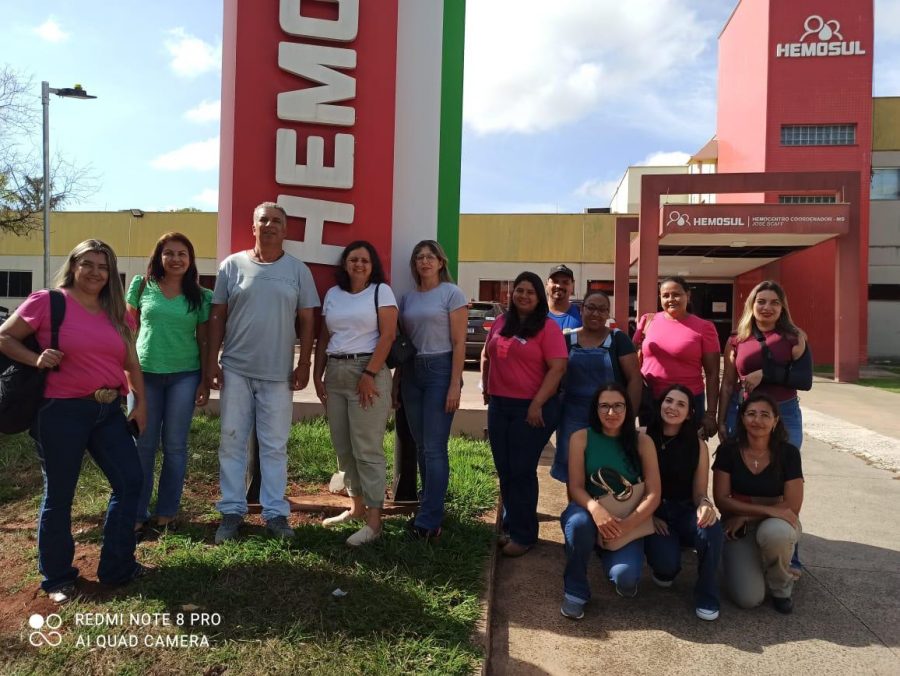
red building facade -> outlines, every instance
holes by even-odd
[[[859,210],[859,244],[858,327],[860,359],[866,360],[869,217],[869,186],[872,140],[873,0],[794,0],[740,0],[719,39],[718,173],[767,172],[860,171]],[[808,332],[821,362],[828,362],[834,351],[834,335],[841,322],[834,319],[836,244],[834,239],[786,256],[735,278],[735,307],[738,312],[751,288],[762,279],[778,279],[786,289],[795,321]],[[812,193],[795,194],[719,195],[719,203],[756,201],[777,202],[832,201],[834,194]]]

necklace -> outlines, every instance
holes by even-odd
[[[664,451],[670,443],[676,439],[678,435],[675,435],[667,438],[665,435],[661,435],[661,439],[660,450]]]
[[[742,452],[745,457],[753,463],[754,470],[758,470],[760,462],[764,457],[768,455],[768,450],[762,452],[762,453],[755,456],[751,455],[748,450],[742,448]]]

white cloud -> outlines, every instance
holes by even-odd
[[[207,188],[191,198],[191,201],[203,206],[211,207],[217,210],[218,206],[218,189],[214,188]]]
[[[200,123],[219,121],[220,117],[220,110],[221,104],[220,100],[210,101],[205,100],[184,113],[184,117],[191,122]]]
[[[208,171],[217,169],[219,161],[219,145],[221,139],[217,136],[206,140],[187,144],[175,150],[160,155],[151,161],[151,166],[157,169],[167,171],[189,170],[202,171]]]
[[[221,42],[214,45],[188,33],[183,28],[179,27],[168,31],[168,37],[164,42],[164,46],[170,57],[170,66],[177,76],[188,78],[195,77],[221,68],[221,61],[222,47]]]
[[[64,31],[54,17],[50,16],[43,24],[32,29],[32,32],[47,42],[58,43],[66,41],[71,35]]]
[[[900,0],[876,0],[874,8],[875,14],[875,38],[876,42],[887,40],[900,40]]]
[[[678,151],[666,152],[668,151],[659,151],[648,155],[643,161],[636,163],[640,166],[674,166],[686,164],[692,155],[686,152]]]
[[[608,180],[598,179],[590,179],[582,183],[573,193],[579,196],[585,197],[603,204],[608,204],[620,183],[621,178]]]
[[[464,116],[466,123],[478,133],[507,132],[536,133],[579,120],[609,104],[627,103],[631,114],[635,113],[632,99],[657,87],[659,96],[678,96],[673,82],[696,62],[705,48],[714,46],[716,31],[700,19],[690,0],[658,0],[652,3],[598,2],[594,0],[568,0],[564,3],[548,3],[544,0],[494,0],[469,4],[467,22]]]

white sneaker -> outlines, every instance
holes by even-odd
[[[378,539],[381,535],[381,531],[375,531],[367,525],[366,525],[346,539],[346,544],[350,546],[355,547],[370,543]]]
[[[325,518],[322,522],[322,527],[329,528],[342,524],[360,520],[360,517],[352,516],[352,510],[345,510],[345,511],[333,517]]]
[[[698,618],[705,621],[712,621],[716,620],[719,616],[719,610],[715,610],[697,607],[695,611]]]
[[[657,577],[655,573],[651,573],[652,580],[657,587],[664,588],[670,588],[673,584],[674,580],[665,580]]]

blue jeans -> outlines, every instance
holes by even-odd
[[[243,515],[247,513],[246,488],[246,475],[249,455],[248,446],[254,425],[258,442],[261,479],[260,496],[263,517],[266,521],[279,516],[289,516],[290,510],[285,495],[287,479],[287,444],[292,418],[293,403],[288,381],[270,381],[248,378],[224,368],[224,385],[220,393],[221,433],[219,450],[221,499],[215,507],[223,514]]]
[[[802,413],[799,404],[799,398],[795,397],[778,403],[779,414],[788,434],[788,442],[800,449],[802,445],[803,435]],[[740,405],[740,401],[737,394],[732,396],[726,418],[726,427],[728,435],[732,436],[736,430],[738,410]]]
[[[424,529],[436,529],[441,525],[444,514],[444,505],[449,479],[449,466],[448,445],[451,426],[454,414],[445,412],[446,399],[450,381],[452,362],[452,352],[437,354],[417,355],[413,363],[404,366],[401,373],[401,395],[411,433],[415,441],[422,487],[422,496],[415,524]]]
[[[697,550],[698,562],[698,576],[694,591],[695,607],[711,610],[719,610],[720,598],[717,573],[721,557],[724,538],[722,526],[719,521],[706,528],[697,527],[697,515],[695,506],[689,501],[663,500],[654,516],[666,522],[670,534],[666,536],[652,534],[644,539],[647,562],[658,579],[673,580],[681,570],[681,547],[691,547]]]
[[[504,510],[503,526],[509,533],[511,540],[521,545],[530,546],[537,542],[538,532],[537,513],[538,491],[537,468],[540,456],[558,422],[559,416],[558,396],[551,397],[542,408],[544,427],[531,427],[526,421],[526,416],[531,400],[496,396],[491,395],[488,407],[488,434],[495,466],[497,470]]]
[[[574,397],[567,394],[561,404],[561,417],[556,436],[556,451],[553,464],[550,470],[551,477],[563,483],[568,483],[568,448],[571,435],[576,431],[586,428],[589,424],[588,420],[590,408],[590,398]]]
[[[590,600],[591,594],[587,574],[587,568],[592,553],[597,549],[598,531],[597,527],[588,511],[576,503],[571,502],[561,515],[560,520],[565,539],[566,565],[564,573],[564,593],[574,601],[585,603]],[[601,563],[606,577],[626,596],[632,595],[636,590],[639,581],[644,558],[644,538],[637,538],[616,551],[600,549]]]
[[[146,521],[150,518],[149,507],[153,486],[156,451],[162,441],[163,458],[157,495],[156,514],[163,517],[173,517],[178,513],[187,467],[187,441],[194,409],[197,388],[200,381],[200,370],[167,374],[144,373],[147,424],[143,434],[137,440],[138,453],[143,471],[144,481],[138,505],[138,521]]]
[[[38,553],[39,569],[43,577],[41,587],[48,592],[75,581],[79,570],[73,566],[74,542],[71,531],[71,509],[85,448],[106,477],[112,488],[104,524],[103,541],[97,575],[102,584],[117,584],[127,582],[133,577],[136,567],[134,526],[142,480],[142,474],[134,442],[128,432],[120,398],[108,405],[85,399],[46,399],[39,411],[30,431],[35,441],[44,479],[44,491],[38,523]]]

